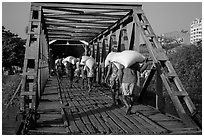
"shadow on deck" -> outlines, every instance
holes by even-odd
[[[69,81],[65,78],[61,79],[61,92],[60,92],[58,84],[56,77],[52,77],[48,81],[43,94],[41,100],[38,110],[41,115],[40,119],[38,121],[38,127],[34,130],[30,131],[30,134],[100,134],[117,134],[121,135],[144,134],[202,134],[202,131],[196,128],[190,128],[186,127],[184,123],[179,119],[172,116],[163,114],[154,108],[140,104],[135,104],[132,109],[133,114],[129,115],[125,115],[125,107],[121,106],[111,106],[112,102],[109,89],[104,87],[95,86],[93,91],[89,94],[86,89],[82,89],[79,83],[74,83],[73,88],[69,88]]]

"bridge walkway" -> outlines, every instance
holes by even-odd
[[[146,106],[142,104],[134,104],[132,110],[133,114],[129,115],[125,115],[125,107],[121,106],[119,107],[115,106],[111,106],[112,102],[111,96],[110,89],[98,85],[94,85],[94,89],[91,93],[87,93],[87,89],[82,89],[80,83],[74,83],[73,88],[69,88],[69,83],[66,77],[62,78],[59,83],[56,77],[51,77],[47,83],[38,108],[38,112],[41,114],[40,118],[37,122],[37,126],[36,130],[30,130],[29,134],[80,134],[78,135],[85,134],[122,134],[120,135],[129,134],[127,135],[136,134],[178,134],[201,134],[201,131],[196,128],[190,128],[186,127],[184,123],[179,119],[172,116],[163,114],[154,108],[150,106]]]

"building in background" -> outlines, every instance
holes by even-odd
[[[198,42],[202,40],[202,19],[197,19],[197,18],[191,23],[190,32],[190,41],[192,44]]]

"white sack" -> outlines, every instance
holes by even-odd
[[[90,57],[88,56],[82,56],[82,58],[80,64],[81,65],[85,65],[85,61]]]
[[[65,66],[66,65],[66,61],[70,62],[70,63],[74,64],[78,61],[77,60],[76,58],[72,56],[69,56],[65,58],[65,60],[64,58],[62,62]]]
[[[109,61],[112,62],[112,60],[115,54],[117,54],[117,52],[110,52],[107,56],[105,60],[105,66],[106,68],[109,64]]]
[[[95,65],[96,67],[96,62],[94,58],[93,57],[89,57],[85,62],[85,65],[90,69],[94,69]]]
[[[123,65],[124,65],[125,69],[126,68],[136,63],[137,62],[141,63],[142,62],[145,60],[145,57],[140,53],[136,51],[130,50],[126,50],[124,51],[123,51],[119,53],[115,54],[111,60],[112,62],[114,61],[119,63]]]

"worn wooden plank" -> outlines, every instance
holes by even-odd
[[[96,113],[99,113],[95,111],[96,112],[92,111],[95,109],[93,108],[89,108],[89,105],[88,107],[84,107],[84,109],[87,114],[89,118],[89,119],[94,126],[94,128],[96,131],[96,133],[100,132],[101,133],[105,133],[105,130],[98,120],[97,121]],[[81,104],[85,106],[87,106],[86,103],[89,103],[88,100],[86,100],[85,96],[82,95],[84,100],[82,101],[81,99],[80,104]]]
[[[101,125],[101,129],[103,127],[104,130],[103,131],[108,134],[110,133],[110,129],[109,128],[106,124],[104,120],[104,118],[103,120],[99,110],[101,109],[99,108],[97,103],[96,103],[94,99],[94,101],[89,99],[87,99],[87,95],[86,97],[84,93],[84,96],[87,100],[89,102],[92,104],[97,104],[93,106],[95,107],[93,107],[94,109],[90,111],[94,114],[95,114],[95,116]],[[99,127],[100,129],[100,126]]]
[[[140,129],[144,129],[142,130],[148,134],[153,134],[157,132],[155,131],[154,131],[152,127],[150,126],[152,125],[150,125],[143,120],[137,116],[134,115],[134,118],[131,114],[131,116],[128,116],[133,118],[135,123],[136,123],[139,128],[140,126]],[[142,105],[138,105],[140,106],[134,107],[132,109],[133,112],[140,110],[147,110],[151,109],[147,107]],[[125,111],[126,111],[125,107],[120,108],[123,110],[124,115],[125,115]],[[151,129],[147,128],[150,127],[151,127]]]
[[[178,133],[182,133],[182,131],[186,132],[183,122],[173,118],[160,113],[156,110],[151,107],[139,104],[133,106],[132,111],[137,113],[131,115],[125,116],[125,107],[119,108],[111,106],[112,100],[109,93],[108,94],[108,89],[104,89],[104,92],[102,87],[97,87],[92,90],[94,91],[89,94],[84,89],[82,90],[79,84],[74,84],[74,88],[67,90],[65,94],[69,94],[69,102],[71,109],[70,109],[72,114],[77,116],[81,118],[81,122],[86,123],[83,125],[90,123],[93,127],[99,131],[95,133],[119,134],[169,134],[165,129],[170,130],[170,133],[175,134],[172,132]],[[78,126],[77,121],[79,124],[80,119],[75,119],[78,117],[73,117],[75,123],[77,127],[81,130]],[[68,86],[68,81],[64,80],[66,89]],[[192,132],[194,129],[197,134],[197,129],[192,128]],[[82,118],[84,116],[88,117],[86,119]],[[81,132],[82,135],[86,133]],[[91,132],[86,134],[92,134]],[[64,97],[65,101],[67,99]],[[79,113],[78,115],[74,113]]]
[[[84,107],[81,106],[82,104],[81,105],[81,100],[83,100],[82,96],[78,97],[75,103],[75,105],[77,105],[81,107],[77,107],[80,109],[81,109],[82,112],[80,113],[81,117],[84,121],[85,124],[89,130],[91,134],[96,133],[96,131],[92,124],[91,123],[89,119],[90,119],[89,116],[90,115],[91,115],[90,111],[89,110],[88,112],[85,106],[86,106],[84,103]],[[75,93],[77,91],[73,89],[72,89]],[[94,117],[91,117],[91,119],[94,119]]]
[[[131,117],[131,121],[141,130],[144,132],[142,133],[149,134],[153,134],[153,132],[144,125],[137,120],[136,119],[138,118],[133,118],[132,116],[128,116]],[[120,108],[123,110],[123,114],[125,115],[125,107]],[[101,88],[100,92],[102,90]]]
[[[69,123],[70,134],[80,134],[82,133],[78,127],[77,126],[74,120],[74,118],[72,114],[71,107],[74,107],[73,103],[70,102],[68,97],[67,94],[64,93],[64,90],[63,85],[60,86],[62,86],[61,89],[61,93],[62,91],[61,95],[63,104],[69,104],[69,105],[68,109],[67,107],[63,108],[65,109],[66,116],[68,120],[67,122]],[[63,81],[64,80],[60,81],[61,83],[59,84],[63,84],[62,83]]]
[[[100,105],[97,101],[96,103],[98,103],[98,108],[100,111],[101,113],[102,111],[101,115],[102,113],[101,117],[105,122],[109,129],[111,129],[111,131],[113,134],[117,134],[123,132],[121,130],[114,122],[109,116],[107,113],[107,109],[101,104]],[[94,102],[89,95],[87,98],[90,102],[94,103]]]
[[[80,134],[81,132],[76,125],[74,121],[74,119],[72,115],[71,108],[70,107],[72,107],[71,105],[69,108],[63,108],[65,109],[65,113],[68,120],[67,123],[69,123],[70,134]],[[65,104],[67,104],[67,100],[65,99],[68,98],[64,96],[67,96],[63,93],[62,92],[62,96],[61,96],[64,103]],[[69,104],[70,106],[70,103]]]
[[[74,105],[76,106],[72,107],[71,106],[71,111],[73,118],[74,122],[75,120],[76,125],[80,130],[83,134],[89,134],[90,132],[87,128],[83,121],[80,117],[80,111],[75,104],[77,102],[74,100],[72,100],[73,104]],[[66,87],[67,86],[66,83],[62,82],[62,86]],[[66,92],[66,89],[64,89],[64,92]],[[68,93],[63,93],[66,94]]]
[[[132,134],[136,131],[134,130],[138,130],[138,128],[134,128],[137,126],[134,126],[127,118],[126,120],[125,114],[118,113],[120,112],[120,108],[113,106],[112,105],[113,110],[111,112],[114,114],[108,113],[111,115],[115,118],[115,120],[123,129],[124,130],[129,134]],[[104,106],[109,107],[110,103],[110,102],[105,102],[108,103]],[[103,100],[103,96],[102,95],[101,100]],[[109,105],[107,104],[109,103]]]
[[[68,108],[64,110],[68,113],[65,113],[68,115],[66,115],[69,121],[68,120],[69,126],[69,128],[71,132],[70,134],[80,134],[81,132],[76,125],[73,117],[72,114],[71,110]]]
[[[88,100],[86,97],[86,94],[83,94],[83,95],[86,100],[86,102],[90,102],[88,103],[92,105],[90,109],[88,111],[92,112],[93,116],[94,114],[96,118],[96,122],[95,119],[93,119],[94,121],[93,122],[95,126],[96,127],[100,130],[99,131],[103,132],[107,132],[108,134],[109,130],[103,123],[103,125],[101,125],[102,122],[99,115],[96,115],[100,112],[96,111],[100,108],[96,107],[95,103],[91,102],[89,98]],[[93,118],[89,119],[92,120],[92,119]],[[105,126],[105,128],[103,127]]]
[[[86,109],[84,109],[85,108],[87,108],[87,106],[91,106],[86,102],[86,103],[87,104],[82,106],[81,104],[83,99],[84,102],[85,101],[83,97],[82,99],[82,95],[80,93],[80,97],[78,94],[76,97],[77,99],[76,99],[80,105],[81,107],[82,109],[83,107],[84,112],[86,113],[87,112],[89,113],[87,114],[89,118],[89,120],[90,120],[89,123],[91,121],[93,125],[94,125],[93,127],[95,131],[96,130],[95,127],[94,127],[95,125],[97,127],[97,122],[98,123],[94,117],[90,112],[90,110]],[[74,93],[78,93],[74,90],[73,91]],[[70,93],[72,93],[71,91]],[[77,97],[78,96],[78,99]]]
[[[85,112],[87,111],[84,109],[81,108],[83,107],[78,107],[79,111],[79,114],[83,122],[87,128],[89,130],[90,134],[95,134],[96,132],[94,128],[89,120],[88,115],[90,114]],[[76,105],[80,105],[76,100],[75,104],[76,102]]]
[[[121,120],[125,121],[123,122],[127,124],[127,126],[128,126],[132,129],[134,129],[132,130],[136,132],[134,133],[141,134],[145,134],[149,133],[145,131],[143,127],[141,130],[140,126],[139,126],[136,124],[134,123],[138,123],[138,122],[134,120],[129,116],[126,115],[125,111],[123,111],[119,108],[115,109],[115,112],[113,112],[117,115],[121,115],[118,117],[125,117]],[[101,99],[103,99],[102,97]]]
[[[138,112],[135,114],[138,115],[146,121],[152,125],[156,128],[157,128],[159,133],[166,133],[170,131],[158,124],[159,123],[154,122],[146,116]]]
[[[40,118],[37,122],[37,128],[34,130],[30,130],[29,133],[30,134],[67,134],[67,133],[64,127],[64,123],[62,117],[60,106],[61,106],[60,104],[58,92],[56,88],[52,88],[52,86],[47,87],[46,86],[45,89],[44,93],[43,93],[41,98],[42,98],[38,108],[38,112],[40,113]],[[54,83],[53,84],[54,86]]]
[[[109,115],[108,112],[109,111],[108,108],[107,108],[103,105],[106,103],[102,102],[99,102],[101,95],[100,97],[99,95],[97,100],[95,100],[98,105],[98,108],[99,106],[101,113],[102,111],[102,116],[104,120],[105,121],[106,121],[109,127],[110,128],[112,133],[115,134],[120,134],[118,133],[123,134],[124,132],[114,121]],[[90,95],[88,98],[91,100]],[[92,98],[94,97],[93,95]]]

